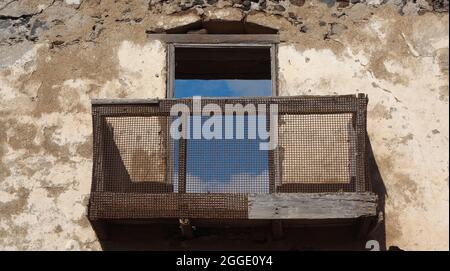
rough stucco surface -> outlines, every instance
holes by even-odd
[[[448,197],[448,93],[448,1],[350,1],[365,3],[349,4],[344,1],[201,1],[194,5],[189,1],[131,1],[58,0],[20,1],[0,0],[0,249],[101,249],[86,218],[86,207],[90,187],[92,152],[90,98],[144,98],[165,96],[166,54],[164,44],[158,41],[148,41],[146,33],[158,33],[175,27],[212,20],[238,20],[278,29],[282,40],[278,51],[280,95],[319,94],[347,94],[361,92],[369,94],[368,131],[374,155],[387,192],[386,203],[386,244],[409,250],[448,250]]]

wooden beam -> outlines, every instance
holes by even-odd
[[[152,40],[159,40],[168,43],[174,43],[197,44],[220,44],[247,43],[264,44],[279,43],[279,36],[276,34],[148,34],[148,38]]]
[[[355,218],[372,216],[376,216],[377,202],[377,195],[368,192],[364,193],[356,193],[351,192],[347,193],[287,193],[265,194],[250,194],[248,197],[248,211],[249,219],[336,219]]]
[[[175,48],[173,44],[170,44],[166,46],[168,47],[167,51],[167,70],[166,91],[166,97],[168,98],[172,98],[174,97],[174,93],[175,73]]]
[[[273,43],[270,49],[271,69],[272,93],[272,96],[276,97],[277,95],[278,97],[278,45],[274,44]]]

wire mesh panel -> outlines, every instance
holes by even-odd
[[[104,186],[104,190],[110,192],[131,192],[154,193],[165,193],[173,191],[173,185],[168,175],[166,154],[169,146],[166,145],[167,136],[165,131],[166,127],[166,117],[160,116],[108,116],[103,119],[103,173],[105,177]]]
[[[346,191],[354,189],[356,177],[356,129],[352,112],[340,114],[312,114],[300,115],[288,114],[280,116],[279,127],[279,163],[281,183],[277,191],[290,192],[328,192],[341,190]]]
[[[249,138],[249,115],[239,118],[235,115],[220,115],[222,121],[229,120],[244,127],[245,138],[220,138],[206,139],[192,135],[187,139],[175,139],[171,136],[170,127],[175,117],[170,115],[171,108],[178,103],[193,111],[192,99],[169,99],[157,101],[107,101],[93,104],[94,151],[93,178],[89,209],[89,219],[130,219],[186,217],[191,218],[248,218],[248,194],[330,192],[360,192],[369,189],[366,171],[366,110],[367,98],[363,96],[339,96],[313,97],[309,97],[222,99],[203,99],[201,105],[214,103],[223,111],[227,105],[266,105],[278,105],[275,119],[268,114],[263,117],[267,129],[276,119],[277,141],[274,149],[261,149],[259,143],[265,140]],[[208,121],[202,117],[200,125]],[[220,135],[224,136],[225,131],[220,131]]]
[[[259,149],[259,141],[255,136],[251,134],[249,126],[253,126],[257,129],[257,121],[256,116],[232,116],[224,115],[217,118],[216,126],[219,125],[219,131],[214,138],[209,139],[201,138],[198,131],[192,131],[191,135],[191,139],[187,140],[186,149],[186,193],[269,193],[268,152]],[[208,118],[202,117],[198,120],[200,124],[208,124]],[[226,138],[227,129],[231,129],[232,134],[230,139]]]
[[[187,147],[187,162],[186,193],[269,193],[269,181],[267,151],[258,150],[258,144],[253,140],[221,140],[220,139],[207,141],[201,140],[189,140]]]

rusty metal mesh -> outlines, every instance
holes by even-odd
[[[279,158],[278,162],[281,182],[277,188],[278,192],[320,192],[355,191],[356,169],[356,128],[353,121],[353,114],[349,113],[341,114],[325,114],[319,115],[315,114],[303,115],[281,115],[279,123]]]
[[[166,143],[167,137],[161,136],[166,128],[166,117],[156,116],[123,116],[119,117],[105,117],[103,121],[104,128],[103,129],[103,148],[104,146],[103,158],[104,190],[110,192],[156,193],[166,193],[173,192],[173,185],[172,181],[168,176],[166,153],[171,147]]]
[[[197,218],[247,218],[247,194],[252,193],[281,193],[338,192],[361,192],[370,189],[366,174],[366,96],[355,96],[311,97],[225,99],[203,99],[203,104],[216,103],[223,109],[226,104],[278,104],[278,148],[267,151],[258,150],[258,139],[185,139],[175,140],[170,137],[169,128],[173,118],[169,115],[171,106],[179,102],[192,108],[190,99],[165,100],[149,103],[136,101],[125,103],[97,103],[93,104],[94,151],[93,181],[89,209],[89,219],[133,219],[182,217]]]

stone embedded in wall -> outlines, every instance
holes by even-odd
[[[350,2],[347,0],[337,0],[338,4],[339,9],[340,8],[344,8],[349,6]]]
[[[402,13],[405,15],[410,15],[423,14],[426,12],[432,11],[433,9],[430,5],[428,1],[424,0],[419,0],[412,2],[408,2],[404,5],[402,9]]]
[[[28,34],[30,31],[29,18],[24,18],[12,19],[4,19],[0,20],[0,46],[5,45],[10,45],[28,40]]]
[[[413,15],[417,14],[422,15],[427,12],[432,12],[430,11],[439,12],[449,12],[448,6],[449,2],[448,0],[419,0],[415,1],[399,0],[389,0],[386,2],[382,1],[374,0],[370,0],[372,1],[367,1],[369,5],[379,6],[384,3],[389,4],[395,6],[400,14],[405,15]]]
[[[371,6],[377,6],[381,5],[384,1],[385,0],[367,0],[367,4]]]
[[[364,4],[360,3],[353,5],[352,7],[345,11],[345,14],[349,16],[349,17],[352,21],[357,22],[361,21],[366,20],[372,15],[372,11],[369,9]]]
[[[36,19],[31,26],[31,27],[28,38],[32,41],[37,40],[39,35],[40,30],[47,30],[49,29],[46,21]]]
[[[244,17],[244,16],[243,12],[239,9],[235,8],[228,7],[224,8],[206,8],[204,13],[203,16],[203,21],[211,21],[215,20],[224,21],[242,21]]]
[[[189,10],[187,11],[181,12],[174,15],[167,16],[166,20],[164,22],[162,21],[159,22],[154,29],[155,33],[156,32],[168,31],[168,33],[183,33],[190,29],[196,28],[200,28],[202,23],[202,17],[194,10]]]
[[[170,14],[177,14],[184,10],[186,11],[196,9],[198,14],[204,13],[203,9],[207,9],[212,7],[225,8],[232,6],[242,10],[245,14],[257,11],[263,11],[268,14],[280,15],[289,20],[292,24],[296,25],[301,22],[295,19],[291,14],[295,13],[295,8],[303,8],[308,3],[311,5],[317,5],[316,1],[296,0],[232,0],[210,1],[195,1],[187,0],[185,1],[152,1],[148,4],[151,10],[155,7],[159,7],[155,11],[164,13],[164,10],[170,10]],[[350,15],[354,21],[359,21],[367,19],[371,13],[370,8],[378,8],[383,5],[391,5],[396,6],[400,14],[409,14],[416,13],[420,14],[435,10],[430,6],[439,6],[445,9],[446,1],[424,0],[415,1],[395,0],[382,1],[378,0],[322,0],[319,2],[331,8],[338,2],[338,8],[342,11],[341,15]],[[178,7],[177,2],[181,5],[182,9],[175,12],[170,7]],[[333,23],[331,20],[326,23]]]
[[[285,8],[281,5],[276,5],[272,7],[274,8],[273,9],[276,11],[277,11],[283,12],[287,9]]]
[[[26,41],[37,42],[40,40],[47,40],[51,43],[56,40],[68,39],[62,36],[75,36],[77,32],[82,32],[89,28],[89,22],[86,16],[77,11],[76,7],[66,4],[66,2],[55,1],[50,5],[45,5],[45,0],[42,5],[39,6],[41,11],[32,13],[21,11],[21,16],[17,18],[13,17],[4,17],[0,16],[0,29],[0,45],[12,45]],[[76,39],[80,40],[80,34],[76,37],[70,37],[67,43],[71,43]],[[9,6],[13,5],[13,1]],[[4,12],[2,9],[0,12]]]
[[[203,17],[203,26],[207,31],[207,33],[215,34],[226,33],[245,33],[244,25],[243,21],[244,19],[244,15],[241,9],[229,7],[220,9],[218,8],[206,8]]]
[[[251,24],[258,25],[266,27],[270,29],[275,29],[279,31],[286,30],[293,26],[292,25],[286,18],[279,16],[271,16],[267,14],[260,12],[254,12],[256,13],[251,13],[246,16],[245,21],[249,26],[250,28]]]
[[[251,6],[251,1],[247,0],[243,1],[241,6],[243,10],[247,10],[246,11],[250,10]]]
[[[98,1],[67,0],[63,1],[41,0],[25,0],[23,1],[1,1],[0,8],[0,46],[7,46],[26,41],[35,42],[42,40],[49,40],[50,45],[62,41],[64,45],[76,44],[81,41],[96,42],[106,30],[113,29],[117,24],[144,25],[149,33],[184,33],[188,32],[207,33],[207,30],[201,30],[203,22],[212,21],[205,13],[212,9],[227,9],[233,7],[242,11],[245,17],[252,12],[261,11],[268,15],[275,15],[285,17],[294,27],[305,22],[297,15],[314,6],[321,5],[330,8],[330,12],[335,12],[337,2],[338,6],[337,20],[348,16],[356,22],[369,18],[374,9],[381,8],[386,5],[394,6],[400,14],[407,15],[424,14],[428,12],[448,12],[448,0],[419,0],[415,1],[397,0],[366,0],[362,1],[348,0],[323,0],[319,1],[303,0],[185,0],[166,1],[155,0],[132,2],[114,2],[114,9],[109,1]],[[175,16],[163,25],[153,21],[154,15],[166,15]],[[231,14],[226,16],[222,16],[221,20],[233,21],[237,17]],[[217,28],[210,33],[226,33],[228,25],[221,30]],[[235,25],[228,33],[242,33],[242,29],[237,29]],[[331,24],[337,21],[326,19],[326,23]],[[307,31],[304,26],[300,32]],[[333,31],[336,35],[342,31]]]
[[[432,5],[434,11],[439,12],[448,12],[449,10],[449,0],[433,0],[431,5]]]
[[[68,5],[73,7],[77,9],[78,8],[79,8],[83,0],[64,0],[64,2]]]
[[[308,26],[306,25],[302,25],[299,27],[299,31],[302,33],[307,33],[308,31]]]
[[[344,31],[348,29],[348,27],[340,23],[331,23],[330,35],[338,35],[344,32]]]
[[[30,17],[38,14],[50,6],[54,4],[54,0],[38,0],[40,1],[32,0],[23,0],[19,1],[4,1],[0,2],[0,19],[5,18],[10,18],[15,19],[23,17]]]
[[[303,6],[305,4],[305,0],[289,0],[289,1],[292,5],[299,6]]]
[[[336,4],[336,0],[320,0],[321,2],[326,4],[328,7],[332,7]]]

